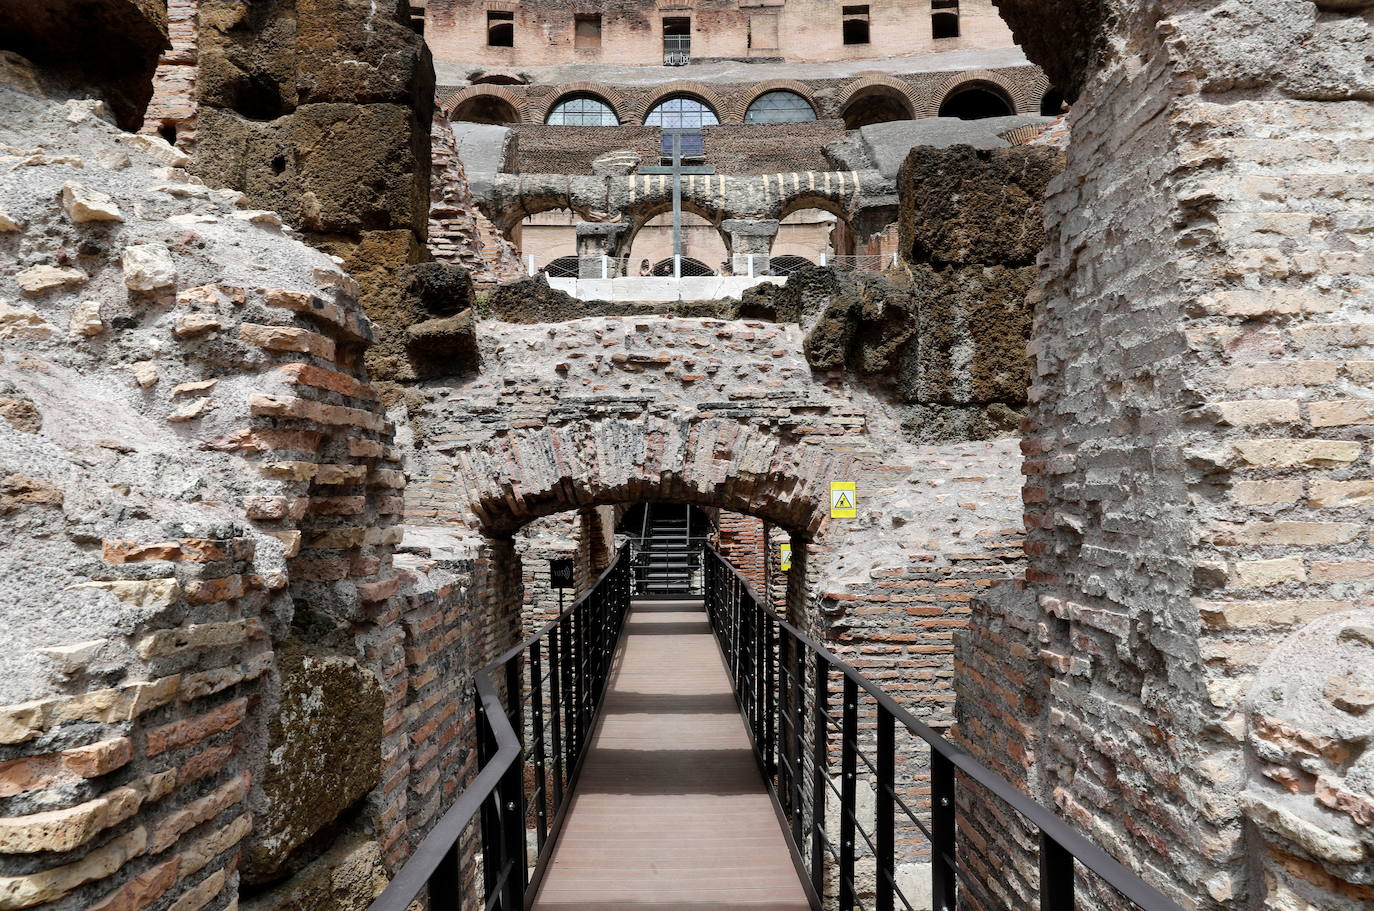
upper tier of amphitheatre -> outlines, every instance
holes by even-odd
[[[822,907],[885,907],[890,883],[922,911],[1060,908],[1127,908],[1073,832],[1116,860],[1153,910],[1365,911],[1374,904],[1374,407],[1374,256],[1374,0],[938,0],[861,4],[756,0],[427,3],[380,0],[11,0],[0,5],[0,722],[0,911],[364,911],[498,765],[482,735],[537,682],[551,707],[553,647],[524,652],[479,714],[478,671],[581,594],[601,613],[560,640],[578,670],[608,667],[608,615],[626,600],[626,567],[681,574],[655,544],[706,537],[713,627],[696,610],[635,610],[627,675],[615,681],[569,842],[544,841],[531,809],[561,771],[513,756],[483,833],[442,844],[465,911],[500,859],[564,862],[541,907],[608,907],[589,887],[712,911],[747,896]],[[717,200],[698,186],[687,195],[708,260],[886,243],[883,273],[809,267],[728,300],[579,301],[521,275],[512,251],[567,208],[574,253],[601,253],[662,215],[662,188],[637,212],[661,139],[647,117],[658,92],[716,105]],[[828,707],[855,736],[778,747],[794,717],[785,659],[749,681],[775,697],[754,728],[776,765],[804,754],[813,790],[780,795],[787,827],[775,823],[708,628],[732,649],[773,625],[743,607],[782,615],[1044,814],[1077,862],[897,725],[889,744],[875,698],[844,703],[839,673],[829,676]],[[491,75],[476,114],[509,113],[531,167],[464,172],[447,105],[436,113],[433,56]],[[994,130],[981,149],[949,142],[943,101],[967,83],[1028,117],[1054,86],[1073,103],[1065,124]],[[542,48],[580,59],[576,22],[599,11],[617,81],[544,81]],[[563,89],[605,94],[615,125],[545,123]],[[817,121],[748,121],[758,93],[794,91]],[[486,47],[491,24],[512,23],[511,49],[443,49],[444,25],[461,11],[483,18],[451,34]],[[661,68],[663,18],[691,18],[689,62]],[[613,45],[624,11],[642,16],[635,59]],[[868,47],[844,51],[845,19],[867,17]],[[969,32],[935,39],[935,17],[954,9]],[[755,17],[809,16],[817,31],[778,30]],[[840,166],[826,158],[870,155],[884,139],[883,167]],[[665,808],[692,837],[685,852],[660,830]],[[937,833],[934,845],[897,815],[890,794]],[[964,878],[950,899],[941,859],[952,849]],[[784,235],[805,210],[822,238]],[[538,723],[532,711],[502,730],[517,741]],[[788,839],[811,875],[789,879]],[[491,188],[520,202],[484,215]],[[878,839],[846,834],[844,808]],[[817,831],[854,860],[827,861]]]
[[[933,50],[923,53],[907,53],[873,58],[824,61],[766,61],[715,60],[693,63],[689,68],[664,66],[657,64],[627,65],[613,62],[550,64],[521,64],[507,69],[468,61],[435,59],[435,72],[439,86],[453,86],[488,77],[496,84],[501,76],[521,77],[530,84],[556,85],[589,79],[624,85],[652,86],[686,77],[706,83],[741,83],[778,79],[818,80],[825,79],[845,79],[869,73],[891,74],[955,72],[1027,66],[1029,62],[1021,49],[1010,42],[1005,47],[965,50]]]

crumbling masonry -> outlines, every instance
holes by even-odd
[[[1368,530],[1374,209],[1372,11],[1366,0],[998,1],[1025,52],[1073,103],[1066,156],[1050,148],[913,150],[899,176],[901,276],[860,279],[814,269],[738,300],[660,308],[578,303],[528,281],[474,208],[460,168],[431,150],[433,87],[427,54],[400,4],[337,0],[252,4],[90,0],[90,29],[75,38],[61,24],[70,4],[18,2],[0,9],[0,594],[8,635],[0,684],[0,909],[364,909],[475,771],[470,674],[519,635],[548,555],[572,552],[584,587],[613,546],[617,509],[643,499],[693,503],[716,515],[714,533],[783,609],[936,725],[1186,908],[1351,911],[1374,903],[1374,540]],[[1016,821],[966,802],[959,848],[999,909],[1029,907],[1036,893],[1035,848]],[[855,479],[863,517],[849,524],[826,517],[826,483]],[[754,548],[770,534],[793,548],[787,580]],[[428,248],[427,228],[448,218],[467,246]],[[900,875],[921,877],[918,845]],[[1113,907],[1089,878],[1079,892]]]

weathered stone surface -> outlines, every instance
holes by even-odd
[[[466,270],[442,263],[430,262],[407,267],[401,270],[400,274],[405,283],[405,293],[417,301],[428,314],[443,317],[452,316],[471,307],[473,292],[471,278]]]
[[[622,150],[605,153],[592,161],[592,170],[595,175],[605,177],[626,176],[635,172],[641,162],[641,157],[639,153],[631,150]]]
[[[55,81],[98,91],[105,98],[122,129],[134,129],[142,122],[143,112],[152,94],[152,77],[161,51],[168,45],[166,8],[162,0],[56,0],[41,3],[9,2],[0,7],[0,35],[5,35],[5,48],[29,59]],[[80,28],[72,28],[73,22],[81,22]]]
[[[107,194],[86,187],[78,183],[70,181],[62,186],[62,200],[63,206],[71,220],[76,223],[99,222],[123,222],[124,218],[118,207]]]
[[[16,282],[26,294],[38,294],[67,285],[83,284],[89,278],[81,269],[47,265],[36,265],[22,271],[15,276]]]
[[[39,340],[49,337],[53,332],[52,327],[47,324],[35,309],[27,307],[14,307],[0,300],[0,338],[25,339]],[[30,286],[45,290],[71,283],[68,275],[42,276],[30,276]],[[24,278],[20,277],[20,284],[24,284]]]
[[[1032,266],[1044,238],[1042,201],[1050,179],[1063,170],[1063,154],[1057,150],[1028,147],[979,151],[965,145],[942,149],[919,147],[911,150],[899,177],[900,212],[899,221],[900,248],[910,262],[939,266],[983,264],[1013,266]]]
[[[124,248],[121,254],[121,261],[126,286],[133,291],[153,291],[175,285],[177,274],[176,267],[166,246],[161,244],[135,244]]]
[[[381,769],[382,691],[375,677],[350,657],[312,653],[297,646],[278,647],[279,690],[277,708],[270,721],[266,763],[259,793],[255,800],[255,826],[247,846],[243,874],[248,882],[271,881],[296,870],[311,858],[297,854],[328,843],[341,816],[354,805],[377,783]]]
[[[452,376],[473,372],[479,367],[479,354],[474,316],[470,309],[454,316],[428,320],[410,327],[407,331],[407,346],[410,351],[418,373],[423,377]]]
[[[243,911],[363,911],[387,884],[388,880],[378,843],[374,841],[361,841],[355,838],[341,838],[333,847],[294,876],[263,894],[250,899],[240,905]]]
[[[234,111],[254,120],[271,120],[289,113],[301,105],[316,103],[393,103],[420,110],[427,119],[433,96],[433,72],[427,49],[408,25],[407,5],[391,0],[374,4],[365,0],[271,0],[248,7],[230,0],[205,0],[201,5],[198,90],[201,105]]]
[[[1111,47],[1109,36],[1121,17],[1130,15],[1130,5],[1124,0],[993,0],[993,4],[1011,29],[1018,44],[1025,48],[1028,56],[1044,69],[1051,82],[1070,100],[1077,98],[1090,71],[1103,62]]]
[[[274,119],[258,121],[225,109],[203,107],[199,116],[197,155],[193,170],[214,186],[241,189],[258,207],[275,211],[293,226],[309,232],[356,235],[361,232],[405,228],[422,233],[428,219],[429,120],[419,120],[412,110],[394,104],[307,104]]]
[[[997,267],[936,270],[924,266],[913,269],[912,292],[920,319],[916,345],[907,348],[900,365],[899,388],[902,400],[913,403],[956,404],[1023,403],[1030,376],[1030,362],[1025,349],[1031,330],[1031,310],[1026,300],[1034,269]]]

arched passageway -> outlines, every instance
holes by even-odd
[[[876,85],[861,90],[852,96],[844,105],[841,112],[847,130],[854,130],[872,124],[911,119],[915,116],[912,102],[908,96],[894,87],[883,85]]]
[[[942,101],[939,110],[939,116],[970,120],[1009,116],[1015,113],[1015,105],[1002,89],[987,83],[974,83],[955,88]]]
[[[671,212],[660,212],[642,221],[622,244],[628,254],[629,271],[631,275],[641,275],[646,260],[652,275],[673,275],[671,259],[673,255],[673,233]],[[719,274],[721,266],[728,258],[728,249],[725,238],[717,225],[700,213],[689,209],[682,216],[682,238],[684,259],[694,261],[697,265],[691,273],[684,264],[683,274],[702,275]]]
[[[495,94],[475,93],[455,106],[451,120],[484,124],[503,125],[518,123],[521,119],[520,113],[510,101]]]

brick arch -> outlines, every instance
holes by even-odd
[[[455,120],[458,109],[467,101],[480,97],[496,98],[509,104],[513,107],[522,122],[529,122],[529,107],[528,100],[522,92],[517,92],[508,86],[483,84],[464,88],[452,97],[447,114],[449,121]]]
[[[761,96],[771,91],[788,91],[805,98],[820,117],[820,107],[811,88],[805,84],[795,80],[779,79],[765,81],[754,85],[750,89],[732,95],[728,103],[728,123],[742,123],[750,105]],[[727,122],[727,112],[721,111],[722,122]]]
[[[472,518],[479,529],[490,536],[508,536],[537,518],[587,507],[651,500],[685,503],[753,515],[799,534],[814,534],[828,517],[828,483],[831,478],[851,476],[855,470],[851,457],[842,452],[826,452],[786,439],[780,432],[722,417],[706,417],[687,424],[657,415],[615,416],[506,432],[482,446],[466,449],[461,464],[454,464],[454,489],[465,491]]]
[[[932,117],[937,115],[945,100],[960,90],[981,85],[990,85],[1003,92],[1012,103],[1015,112],[1024,113],[1023,104],[1028,96],[1025,87],[1018,87],[1004,75],[988,70],[975,70],[951,74],[935,85],[923,102],[923,106],[919,111],[918,116]],[[1037,95],[1033,104],[1033,109],[1038,112],[1040,99]]]
[[[608,84],[588,81],[578,81],[557,86],[553,94],[548,96],[548,100],[530,111],[530,119],[536,122],[544,123],[552,110],[561,101],[573,95],[588,95],[593,96],[607,104],[621,123],[625,123],[625,115],[621,112],[628,106],[624,94],[617,88]]]
[[[520,197],[517,205],[504,208],[490,219],[506,238],[510,238],[515,228],[527,217],[558,209],[567,209],[573,212],[584,221],[593,222],[598,220],[595,213],[575,199],[571,193],[559,192],[550,192]]]
[[[705,83],[689,80],[679,80],[659,86],[642,101],[635,113],[635,123],[642,124],[650,111],[661,102],[674,95],[686,95],[693,96],[709,105],[721,120],[725,123],[726,104],[717,92]]]
[[[872,91],[885,89],[900,95],[907,103],[914,117],[919,115],[920,105],[911,85],[894,77],[877,73],[863,75],[845,87],[838,109],[842,116],[845,109],[853,102],[863,95]]]

